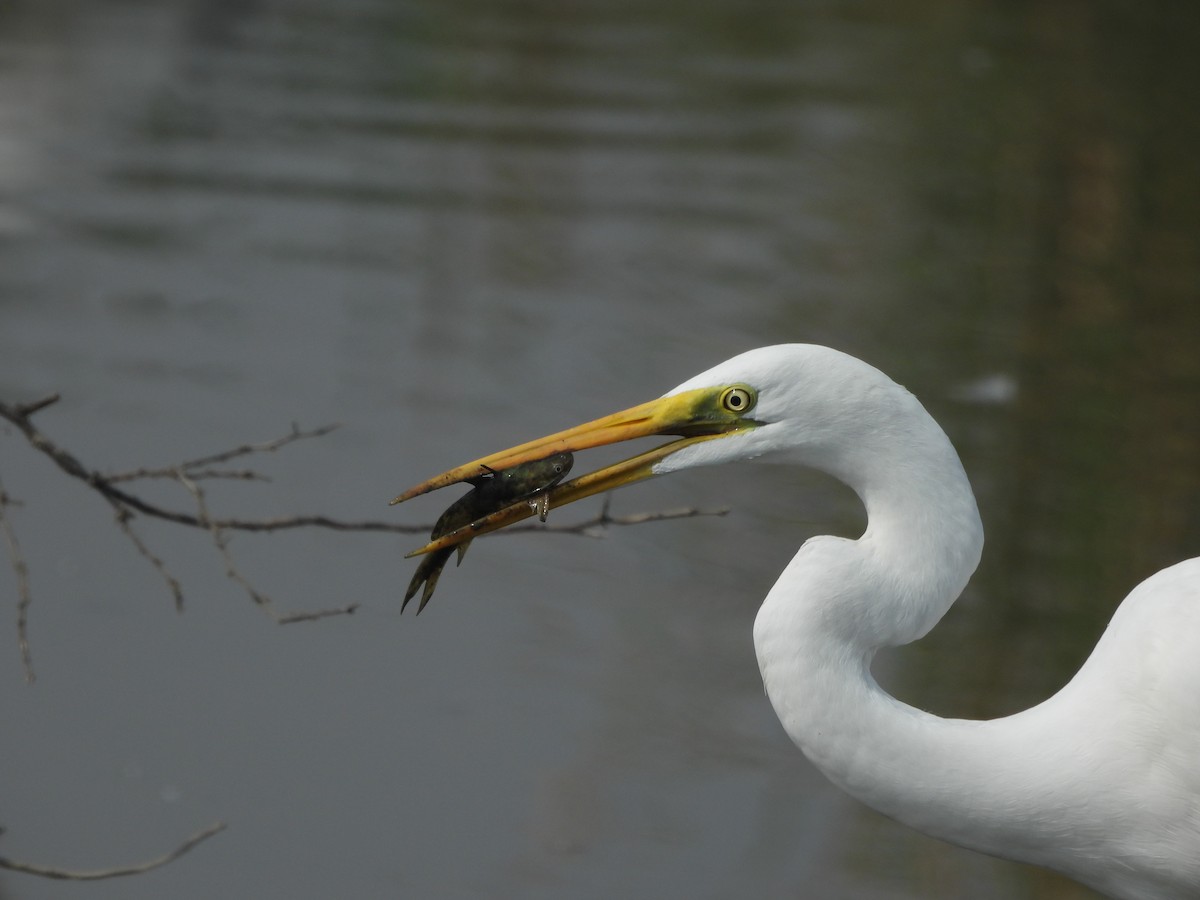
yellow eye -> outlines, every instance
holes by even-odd
[[[721,394],[720,401],[723,408],[732,413],[741,414],[750,410],[756,403],[756,392],[747,385],[736,385],[728,388]]]

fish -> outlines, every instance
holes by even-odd
[[[538,460],[530,461],[502,470],[494,470],[485,466],[479,475],[466,479],[474,487],[443,512],[432,529],[431,539],[435,539],[478,520],[494,512],[524,500],[534,504],[541,521],[545,522],[548,510],[546,491],[560,482],[572,468],[573,453],[563,452]],[[431,599],[442,570],[455,548],[451,547],[426,553],[411,579],[401,607],[401,613],[423,584],[424,588],[417,610],[418,615]],[[456,545],[459,565],[470,543],[470,538]]]

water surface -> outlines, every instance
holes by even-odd
[[[1183,5],[1131,9],[1119,4],[695,4],[193,3],[8,3],[0,17],[0,395],[11,402],[62,391],[38,423],[90,466],[107,471],[165,464],[335,420],[342,430],[263,460],[274,481],[213,486],[208,502],[231,515],[306,513],[429,523],[444,505],[438,497],[389,511],[386,500],[416,480],[470,457],[646,399],[742,349],[782,341],[824,342],[869,359],[916,392],[950,432],[978,492],[989,544],[967,596],[925,642],[888,656],[880,673],[906,700],[948,715],[999,716],[1042,699],[1069,678],[1130,586],[1159,567],[1200,552],[1199,169],[1200,15]],[[31,569],[34,686],[21,681],[13,580],[0,575],[0,617],[4,854],[71,868],[103,867],[158,855],[209,821],[229,821],[229,831],[157,873],[74,889],[87,898],[393,896],[418,897],[1091,897],[1060,878],[947,847],[880,818],[833,790],[784,737],[762,693],[749,634],[757,603],[800,541],[815,533],[855,534],[863,515],[848,491],[817,475],[754,469],[690,473],[619,496],[616,511],[726,504],[729,516],[613,530],[601,541],[566,536],[480,540],[419,620],[398,615],[412,540],[323,532],[235,537],[229,551],[283,613],[359,603],[355,616],[280,627],[253,605],[201,532],[145,521],[134,526],[183,584],[186,612],[178,616],[161,578],[115,529],[106,503],[54,470],[10,428],[0,433],[0,479],[24,505],[7,511]],[[6,875],[2,897],[62,897],[62,884]],[[193,498],[164,484],[155,497],[187,509]]]

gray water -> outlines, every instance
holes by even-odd
[[[949,431],[975,485],[989,538],[984,563],[963,600],[930,637],[883,660],[880,674],[904,699],[946,715],[995,716],[1056,691],[1085,657],[1118,601],[1141,577],[1200,550],[1200,118],[1200,11],[1187,4],[749,3],[118,2],[8,2],[0,10],[0,400],[63,396],[35,420],[51,438],[102,472],[160,466],[336,420],[342,429],[252,462],[273,480],[207,485],[214,512],[251,517],[305,513],[428,524],[446,503],[440,495],[389,509],[396,492],[452,464],[652,397],[723,358],[756,345],[795,340],[827,343],[866,358],[915,391]],[[819,476],[746,467],[682,474],[617,496],[614,512],[728,505],[729,515],[608,530],[603,538],[525,535],[479,540],[419,620],[398,611],[416,537],[321,531],[234,536],[229,551],[280,614],[360,604],[354,615],[279,626],[233,582],[207,533],[139,518],[133,527],[183,584],[183,615],[157,572],[113,525],[111,508],[5,428],[0,429],[0,481],[20,505],[5,510],[30,569],[29,636],[37,682],[26,685],[17,648],[16,579],[0,568],[0,855],[65,868],[99,868],[151,859],[215,820],[230,827],[177,862],[139,877],[76,886],[5,873],[3,898],[498,897],[1082,898],[1092,895],[1052,875],[944,846],[867,811],[825,783],[785,738],[762,692],[749,635],[757,603],[797,545],[813,533],[855,534],[863,516],[850,492]],[[180,485],[148,487],[157,503],[195,509]]]

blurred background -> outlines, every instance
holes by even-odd
[[[1162,2],[513,2],[386,0],[8,0],[0,8],[0,398],[12,404],[63,392],[36,423],[91,468],[158,466],[336,420],[343,428],[258,462],[274,481],[211,485],[212,511],[253,517],[309,513],[428,524],[451,499],[441,494],[389,509],[398,491],[457,462],[650,398],[738,351],[780,341],[824,342],[868,359],[914,391],[949,431],[974,482],[989,540],[966,596],[928,639],[882,658],[878,674],[904,700],[948,716],[1000,716],[1040,701],[1070,678],[1131,586],[1200,548],[1200,5]],[[182,583],[187,609],[178,615],[162,579],[113,525],[109,506],[0,427],[0,480],[20,505],[5,510],[30,569],[29,635],[38,681],[25,684],[17,648],[16,578],[0,565],[0,854],[46,865],[93,869],[152,858],[216,819],[230,828],[170,866],[133,878],[77,886],[3,873],[1,898],[380,897],[1092,898],[1092,894],[1048,873],[954,849],[898,826],[839,794],[790,745],[763,695],[750,637],[757,604],[797,546],[813,533],[857,534],[863,515],[851,493],[823,477],[765,467],[692,472],[621,493],[613,511],[729,506],[729,515],[609,530],[603,538],[524,535],[480,540],[419,619],[398,614],[415,538],[313,531],[233,538],[229,552],[283,613],[360,603],[356,615],[280,627],[233,582],[204,532],[140,519],[133,526]],[[185,490],[165,483],[152,494],[165,505],[193,508]]]

